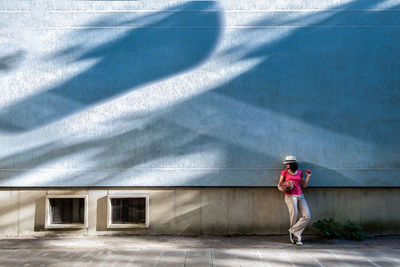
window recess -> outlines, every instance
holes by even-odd
[[[45,228],[49,229],[56,228],[87,228],[88,222],[88,200],[87,195],[47,195],[46,198]]]
[[[109,195],[107,199],[107,228],[147,228],[149,224],[148,216],[149,214],[148,210],[149,204],[148,206],[149,199],[148,195]]]

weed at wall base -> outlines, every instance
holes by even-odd
[[[321,235],[326,238],[334,238],[354,240],[358,241],[364,239],[365,234],[361,226],[349,220],[348,222],[343,225],[336,221],[332,218],[327,219],[319,220],[312,225],[318,229]]]

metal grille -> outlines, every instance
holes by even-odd
[[[146,202],[145,198],[111,198],[112,216],[112,224],[120,224],[141,223],[145,223],[146,214],[145,213],[145,206]]]
[[[84,224],[84,198],[53,198],[49,199],[50,205],[50,210],[51,214],[50,215],[52,224]]]

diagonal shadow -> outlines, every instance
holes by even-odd
[[[274,42],[264,43],[247,52],[245,45],[236,47],[227,53],[235,54],[242,51],[246,51],[239,61],[243,61],[255,58],[262,58],[261,62],[256,66],[226,83],[215,88],[214,92],[261,108],[279,113],[336,133],[350,136],[389,148],[400,143],[400,137],[394,129],[400,128],[400,60],[400,50],[396,48],[400,45],[400,18],[397,5],[387,10],[368,12],[356,11],[360,8],[372,8],[383,1],[354,1],[336,8],[345,12],[328,11],[324,18],[318,14],[321,18],[308,25],[309,17],[286,21],[284,19],[284,13],[258,22],[253,26],[286,25],[295,27],[286,37]],[[273,27],[263,33],[272,35],[283,30]],[[241,35],[247,35],[260,29],[243,29]]]
[[[167,16],[163,16],[159,19],[142,27],[130,29],[116,39],[97,46],[84,52],[76,61],[82,61],[95,58],[96,62],[93,66],[70,79],[41,93],[33,95],[0,110],[0,130],[11,132],[22,132],[32,130],[63,118],[97,103],[110,99],[134,89],[147,83],[156,81],[181,72],[195,66],[208,57],[213,50],[218,40],[220,19],[219,11],[199,12],[191,13],[190,21],[186,11],[195,10],[202,11],[211,9],[217,3],[209,1],[192,1],[173,8],[174,11]],[[210,27],[187,28],[189,22],[199,25],[215,25]],[[121,26],[128,25],[138,18],[134,18],[124,22]],[[78,48],[74,47],[69,51],[62,51],[65,55],[74,51]],[[102,29],[97,29],[97,35],[102,36]],[[99,20],[100,27],[104,27],[104,20]]]
[[[0,56],[0,73],[2,72],[6,72],[10,71],[18,66],[25,58],[25,51],[20,50],[9,54],[8,55]]]
[[[16,162],[16,168],[27,166],[34,168],[55,159],[59,159],[95,148],[101,148],[101,152],[92,158],[96,168],[122,168],[119,171],[102,176],[88,172],[83,175],[71,172],[60,181],[53,183],[59,185],[83,184],[88,185],[111,185],[115,181],[127,185],[137,177],[120,178],[127,169],[153,160],[171,158],[178,155],[189,155],[194,152],[202,153],[216,146],[225,152],[222,161],[216,163],[216,170],[211,174],[201,176],[189,181],[184,176],[180,181],[185,185],[209,185],[219,172],[218,168],[253,167],[257,168],[277,162],[280,155],[254,142],[249,133],[258,127],[272,127],[266,124],[259,126],[260,122],[254,113],[239,114],[243,123],[236,128],[232,128],[233,116],[220,116],[238,108],[230,102],[216,102],[216,94],[240,103],[288,115],[340,134],[347,134],[374,143],[395,146],[399,143],[389,143],[399,138],[393,130],[398,121],[397,113],[383,112],[387,109],[399,110],[398,93],[394,88],[397,76],[393,76],[389,69],[376,69],[375,63],[388,62],[388,66],[397,67],[393,59],[400,58],[399,51],[390,48],[400,43],[399,36],[394,34],[395,30],[383,28],[375,33],[368,28],[358,31],[353,27],[335,33],[332,27],[301,27],[293,30],[288,36],[272,43],[264,43],[243,55],[242,60],[254,57],[264,58],[260,64],[234,79],[208,92],[158,112],[159,116],[149,117],[145,127],[140,130],[126,122],[125,134],[109,136],[69,146],[54,144],[22,152],[2,159],[9,166]],[[348,178],[315,162],[307,162],[308,166],[317,168],[339,184],[345,184]],[[331,12],[328,17],[310,26],[329,25],[333,21],[339,25],[346,25],[349,21],[336,12]],[[234,179],[220,184],[229,185],[235,179],[243,181],[243,185],[261,185],[245,175],[234,174]],[[360,21],[382,21],[379,12],[358,14]],[[355,9],[361,1],[357,1],[340,7],[343,9]],[[92,95],[88,98],[82,97],[82,102],[93,103],[99,100]],[[192,114],[195,106],[201,106],[206,112]],[[87,57],[98,55],[100,50],[92,49],[90,53],[84,53]],[[269,143],[282,141],[282,136],[276,135]],[[12,179],[16,174],[10,173],[3,181]],[[230,140],[229,132],[239,133]],[[380,122],[380,127],[370,126],[375,122]],[[388,87],[380,89],[379,82]],[[297,140],[301,145],[305,140]],[[355,43],[363,46],[353,47]],[[293,22],[302,23],[301,19]],[[330,143],[336,140],[325,140]],[[133,113],[131,120],[135,121]],[[372,53],[371,57],[364,56]],[[42,156],[37,157],[39,151]]]

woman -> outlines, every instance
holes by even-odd
[[[302,191],[302,188],[306,188],[310,178],[311,174],[310,170],[306,170],[306,178],[304,179],[304,175],[302,171],[298,170],[298,166],[297,161],[295,156],[287,156],[285,160],[286,169],[282,171],[279,180],[278,185],[278,189],[283,192],[285,192],[285,201],[289,211],[290,221],[290,225],[289,232],[291,242],[298,245],[302,245],[301,239],[301,235],[304,230],[310,221],[311,217],[307,202]],[[292,180],[293,186],[292,190],[290,187],[286,188],[280,183],[287,182]],[[297,220],[299,211],[302,216]]]

